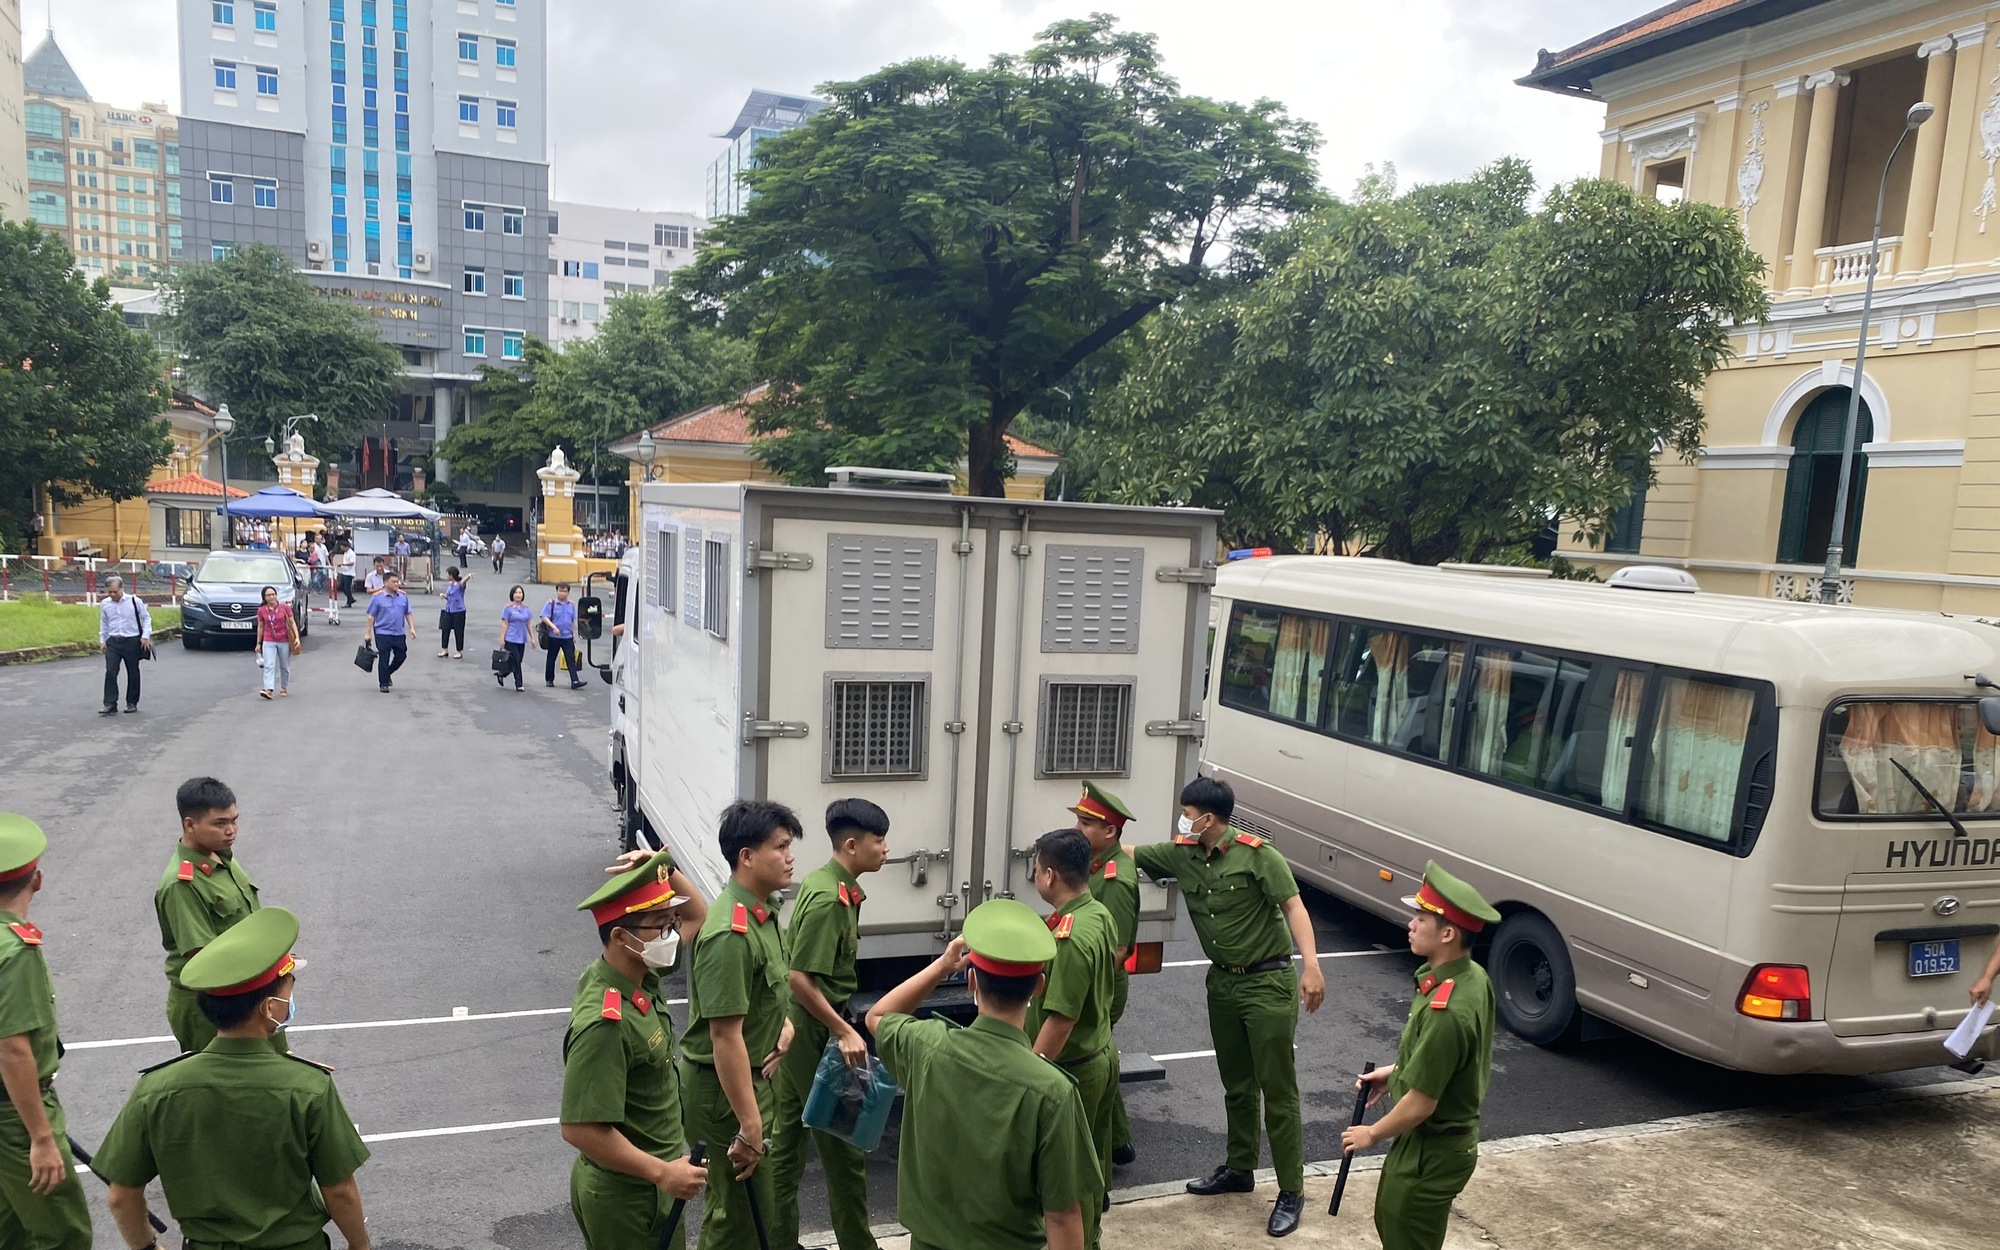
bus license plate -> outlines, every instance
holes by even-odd
[[[1915,942],[1909,943],[1909,975],[1914,978],[1951,974],[1960,972],[1960,952],[1958,939]]]

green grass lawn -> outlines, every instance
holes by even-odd
[[[0,652],[73,643],[96,643],[100,610],[94,605],[60,603],[38,597],[16,601],[0,602]],[[180,609],[147,605],[155,632],[180,625]]]

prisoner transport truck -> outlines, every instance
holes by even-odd
[[[835,489],[743,484],[643,484],[633,535],[607,603],[614,625],[590,643],[589,657],[612,682],[610,769],[627,846],[664,845],[707,897],[715,897],[730,875],[717,844],[717,816],[735,798],[773,799],[795,809],[806,828],[796,867],[801,877],[828,854],[820,817],[831,799],[856,795],[879,803],[893,820],[889,866],[867,882],[859,951],[863,994],[870,998],[943,950],[970,908],[992,897],[1018,897],[1039,908],[1026,860],[1039,834],[1068,824],[1085,778],[1118,792],[1139,818],[1126,840],[1161,840],[1173,832],[1179,787],[1196,773],[1216,529],[1215,513],[952,496],[947,476],[834,469]],[[1143,882],[1137,971],[1154,969],[1175,915],[1168,890]]]

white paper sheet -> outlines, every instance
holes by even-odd
[[[1944,1042],[1945,1048],[1957,1058],[1964,1059],[1973,1048],[1980,1034],[1990,1020],[1994,1012],[1994,1002],[1990,999],[1977,1008],[1969,1012]]]

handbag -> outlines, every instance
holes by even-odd
[[[372,672],[378,654],[369,642],[364,641],[358,647],[354,657],[355,666],[365,672]]]
[[[442,631],[450,628],[450,612],[444,609],[440,609],[438,627],[440,631]]]
[[[511,655],[505,648],[497,648],[492,651],[490,663],[491,670],[496,673],[502,673],[508,671],[511,667]]]
[[[543,651],[550,651],[555,649],[548,616],[544,615],[536,617],[536,625],[539,641],[539,649]],[[553,607],[554,601],[550,600],[545,612]]]

